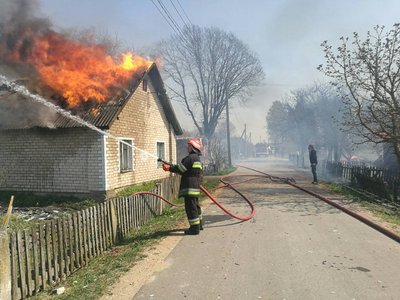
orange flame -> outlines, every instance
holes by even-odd
[[[123,58],[121,63],[117,63],[111,56],[107,55],[104,47],[97,45],[85,45],[79,42],[70,40],[54,32],[45,36],[37,38],[33,41],[33,45],[27,56],[23,61],[35,67],[43,82],[65,98],[69,106],[73,107],[91,99],[103,102],[110,98],[117,89],[126,87],[128,82],[132,79],[133,75],[144,71],[153,63],[141,57],[127,53],[123,54]],[[22,60],[19,56],[18,51],[15,51],[10,58],[14,61],[18,60]]]

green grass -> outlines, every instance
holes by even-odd
[[[122,197],[129,196],[137,192],[144,191],[153,191],[156,186],[156,181],[150,181],[152,182],[147,182],[145,183],[132,185],[126,188],[125,188],[119,192],[117,194],[118,197]]]
[[[1,225],[4,218],[11,196],[14,195],[14,200],[13,207],[23,208],[28,207],[37,208],[50,206],[54,208],[59,208],[60,211],[65,210],[65,214],[69,214],[72,210],[81,210],[95,205],[99,202],[95,200],[87,199],[82,199],[74,197],[47,195],[37,195],[29,193],[22,193],[0,192],[0,204],[2,207],[0,214]],[[42,220],[34,219],[27,221],[27,219],[23,218],[23,214],[19,213],[14,209],[9,220],[7,230],[10,231],[20,229],[25,229],[31,227],[31,225],[43,222]],[[60,218],[64,214],[60,214]]]
[[[365,207],[367,208],[374,213],[374,215],[380,218],[389,223],[400,225],[400,211],[394,211],[392,210],[377,204],[371,203],[366,201],[362,201],[361,204]]]
[[[32,298],[35,299],[51,299],[57,297],[57,299],[86,299],[97,299],[106,293],[108,287],[112,286],[118,279],[122,275],[126,272],[139,261],[146,257],[145,250],[158,243],[163,237],[168,236],[171,232],[182,229],[182,224],[185,224],[186,216],[185,212],[183,208],[173,208],[165,211],[163,215],[155,218],[144,225],[139,229],[134,231],[119,244],[89,263],[89,265],[79,270],[65,281],[58,285],[67,288],[64,294],[56,296],[51,294],[51,290],[49,289]],[[205,177],[202,184],[208,189],[215,187],[219,184],[219,179]],[[173,200],[178,204],[183,203],[183,198]]]
[[[87,199],[82,199],[77,197],[71,196],[47,195],[41,195],[32,193],[24,192],[18,192],[0,191],[0,205],[3,207],[7,207],[11,197],[11,195],[14,195],[14,207],[43,207],[47,206],[68,207],[80,207],[89,205],[87,204],[93,205],[93,203],[96,203],[95,200]]]
[[[229,174],[233,172],[238,168],[236,167],[227,167],[229,168],[225,168],[217,172],[215,172],[207,174],[207,175],[212,176],[225,175]]]
[[[35,220],[27,221],[21,217],[17,214],[12,214],[9,220],[7,231],[10,232],[17,230],[20,230],[30,228],[32,225],[41,223],[44,221],[40,220]],[[5,214],[0,214],[0,218],[1,222],[3,221]]]
[[[366,208],[373,213],[373,215],[389,223],[400,225],[400,210],[395,211],[384,206],[374,203],[368,201],[359,196],[359,194],[346,188],[343,185],[335,183],[323,183],[327,188],[335,192],[345,196],[351,200],[358,202],[361,205]]]
[[[58,299],[97,299],[102,295],[106,293],[107,288],[113,285],[117,280],[121,276],[140,260],[146,257],[145,250],[154,245],[161,239],[177,229],[181,229],[180,225],[186,218],[184,210],[180,208],[168,209],[161,217],[160,215],[141,227],[140,229],[134,231],[122,242],[97,258],[71,276],[65,281],[58,285],[67,288],[64,294],[56,296],[51,295],[51,291],[48,289],[32,299],[51,299],[56,297]]]
[[[220,184],[220,180],[212,177],[208,178],[206,175],[203,179],[202,184],[205,189],[210,190],[216,187]]]

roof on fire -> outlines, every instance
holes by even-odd
[[[166,93],[160,73],[154,62],[146,71],[136,78],[132,80],[128,90],[104,103],[97,103],[94,105],[89,105],[75,113],[85,121],[99,128],[104,129],[110,128],[113,123],[121,112],[132,95],[140,85],[142,81],[147,75],[150,79],[160,100],[165,115],[168,121],[172,126],[176,135],[181,135],[183,132],[175,113],[169,98]],[[0,105],[4,106],[0,113],[0,118],[2,113],[4,116],[3,121],[7,115],[13,115],[12,120],[5,124],[0,124],[0,129],[25,129],[37,127],[58,128],[62,128],[83,127],[84,126],[58,113],[53,112],[48,108],[43,107],[39,108],[37,103],[28,103],[28,113],[26,103],[15,105],[17,102],[14,95],[13,103],[8,103],[1,98]],[[26,113],[21,114],[22,105]],[[21,119],[18,123],[16,119],[20,116]],[[20,110],[18,113],[13,110]]]

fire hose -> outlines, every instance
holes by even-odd
[[[368,219],[365,217],[339,204],[328,198],[312,191],[306,189],[297,185],[293,180],[287,180],[286,183],[313,196],[322,200],[340,210],[357,219],[367,225],[383,234],[392,239],[400,243],[400,236],[397,234]],[[266,176],[270,176],[270,175],[261,171],[247,167],[241,166],[240,167],[248,169],[257,172]]]
[[[200,185],[200,190],[211,200],[220,208],[226,213],[236,219],[244,221],[250,220],[256,212],[254,204],[242,193],[238,190],[231,184],[226,181],[226,177],[227,178],[231,176],[221,177],[220,181],[223,185],[217,187],[217,189],[224,188],[230,188],[242,197],[246,201],[252,211],[246,216],[242,217],[237,215],[230,211],[226,208],[216,199],[211,194],[204,186]],[[175,204],[161,196],[155,193],[151,192],[138,192],[131,195],[132,196],[139,195],[143,195],[145,194],[154,196],[164,201],[173,206],[182,207],[182,205]],[[159,158],[158,161],[167,164],[171,164]]]
[[[297,185],[293,178],[284,178],[273,176],[264,172],[251,168],[239,165],[238,166],[261,174],[263,175],[245,175],[227,176],[220,178],[222,185],[215,189],[226,188],[230,188],[242,197],[248,204],[251,209],[251,213],[249,215],[242,217],[231,212],[212,196],[210,192],[201,185],[199,189],[227,214],[239,220],[246,221],[252,219],[256,211],[254,204],[242,193],[233,186],[239,184],[249,181],[261,178],[267,178],[273,182],[286,183],[315,197],[320,199],[329,204],[355,218],[376,230],[390,238],[400,243],[400,236],[376,223],[353,211],[337,203],[326,197],[304,188]],[[132,195],[148,194],[159,198],[173,206],[180,206],[169,201],[160,195],[150,192],[139,192]],[[235,177],[251,177],[250,179],[239,182],[231,183],[227,182],[228,179]],[[165,163],[165,161],[159,160]]]

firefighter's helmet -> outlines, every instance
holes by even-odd
[[[188,144],[189,144],[194,148],[200,152],[201,152],[202,142],[197,138],[191,138],[190,140],[189,138]]]

